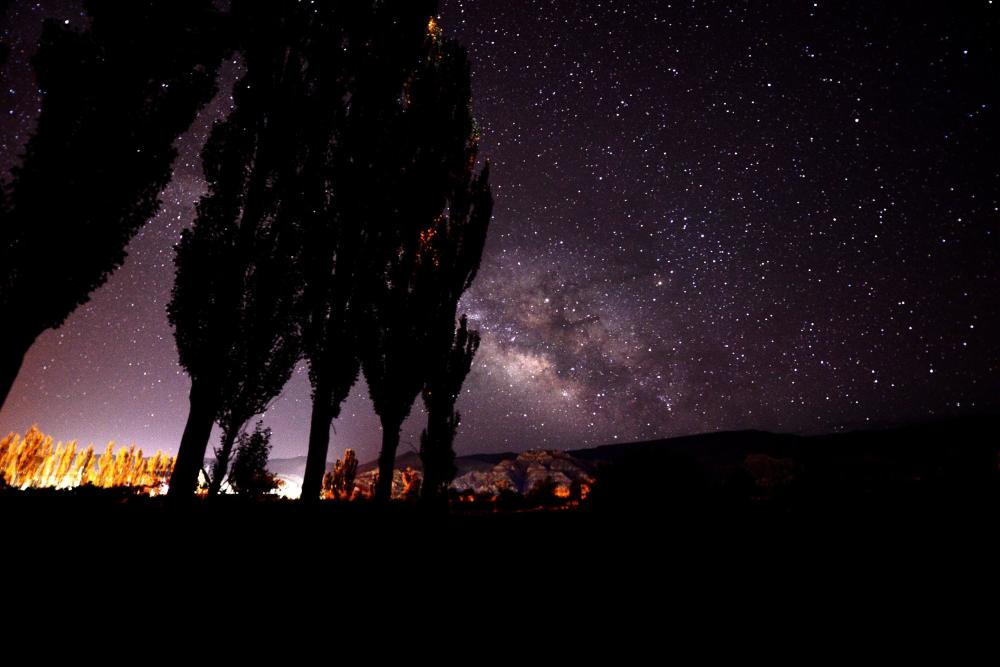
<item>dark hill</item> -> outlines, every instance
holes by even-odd
[[[831,461],[854,462],[939,460],[981,448],[1000,447],[1000,416],[977,416],[928,421],[920,424],[810,436],[774,433],[754,430],[717,432],[664,439],[607,445],[584,449],[568,450],[570,454],[584,461],[596,464],[609,464],[636,457],[682,457],[691,458],[707,468],[716,469],[742,463],[748,455],[761,454],[776,458],[827,459]]]
[[[954,504],[985,509],[995,503],[998,495],[998,453],[1000,449],[1000,417],[978,416],[935,420],[913,425],[812,436],[779,434],[757,431],[724,432],[571,451],[572,455],[594,464],[600,470],[594,503],[618,507],[671,506],[686,510],[724,504],[731,515],[732,503],[791,512],[812,511],[839,512],[848,509],[876,508],[910,512],[921,507],[931,510]]]
[[[571,450],[567,452],[596,471],[605,501],[612,495],[615,503],[676,502],[679,498],[704,500],[705,494],[734,493],[741,497],[776,497],[794,488],[798,503],[804,495],[826,499],[870,497],[904,499],[916,489],[954,496],[995,483],[1000,445],[1000,416],[987,415],[926,421],[921,424],[819,435],[779,434],[755,430],[719,432]],[[460,475],[473,471],[485,471],[518,455],[512,452],[460,456],[455,460]],[[274,473],[302,475],[305,457],[272,460],[269,465]],[[419,455],[408,451],[397,458],[397,466],[420,469]],[[377,468],[373,460],[358,467],[361,473]]]
[[[516,457],[516,453],[510,452],[478,454],[457,457],[456,464],[461,474],[475,470],[488,470],[501,461]],[[305,468],[306,456],[272,459],[268,463],[268,469],[275,474],[301,477]],[[396,468],[410,467],[418,470],[422,468],[419,456],[416,452],[405,452],[396,457]],[[358,472],[363,473],[378,469],[377,460],[373,460],[359,465]],[[334,470],[334,462],[327,462],[327,472]]]

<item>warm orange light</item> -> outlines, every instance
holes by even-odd
[[[430,227],[421,231],[418,238],[419,255],[422,257],[429,255],[430,261],[435,267],[439,266],[440,262],[437,251],[434,245],[437,236],[439,232],[437,226],[443,222],[443,216],[439,216],[435,221],[435,226]]]
[[[76,441],[71,441],[65,445],[60,441],[54,448],[51,436],[44,435],[33,425],[22,439],[19,434],[11,433],[0,441],[0,474],[7,485],[16,488],[56,488],[63,489],[90,484],[101,488],[124,487],[138,488],[152,495],[163,493],[173,469],[174,459],[158,451],[148,459],[133,446],[114,450],[114,443],[109,443],[105,451],[98,459],[92,445],[77,453]]]
[[[435,228],[431,227],[420,232],[419,237],[419,244],[422,251],[427,249],[434,238],[437,234],[437,230]]]
[[[416,497],[419,492],[421,476],[418,472],[408,467],[401,474],[403,487],[398,497],[404,499],[411,499]]]

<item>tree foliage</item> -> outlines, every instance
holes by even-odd
[[[437,28],[435,1],[323,3],[232,1],[225,15],[209,0],[137,1],[84,0],[91,22],[80,32],[49,22],[35,64],[43,99],[38,128],[0,203],[0,312],[16,312],[23,326],[0,328],[0,403],[6,395],[29,345],[44,329],[57,326],[124,261],[125,247],[140,225],[155,214],[176,153],[173,144],[214,92],[217,66],[226,49],[239,48],[246,72],[234,87],[232,112],[214,126],[201,154],[208,191],[198,202],[195,221],[176,244],[176,277],[168,309],[182,367],[191,378],[190,411],[170,485],[172,497],[192,495],[214,422],[223,428],[213,482],[218,490],[242,428],[280,393],[301,356],[307,359],[314,403],[304,497],[319,494],[332,422],[362,369],[383,429],[379,496],[387,498],[401,425],[422,390],[431,416],[421,449],[439,481],[449,477],[447,459],[459,418],[453,406],[479,341],[463,320],[455,331],[456,304],[478,270],[492,208],[488,167],[477,173],[478,131],[471,110],[470,66],[464,49]],[[61,270],[37,272],[33,258],[43,254]]]
[[[338,459],[335,463],[334,470],[325,474],[323,481],[323,498],[330,499],[349,500],[353,494],[358,465],[358,460],[353,450],[349,448],[345,451],[343,460]]]
[[[90,27],[79,32],[53,20],[46,21],[33,63],[42,100],[36,129],[6,189],[8,195],[0,213],[0,313],[18,315],[19,327],[5,327],[0,342],[0,404],[6,397],[27,349],[43,330],[57,326],[124,262],[126,245],[141,226],[159,210],[159,194],[169,180],[176,152],[173,141],[190,126],[197,112],[214,95],[216,71],[228,43],[228,26],[209,0],[137,0],[123,3],[106,0],[85,1]],[[37,260],[42,256],[59,270],[39,270]]]
[[[262,422],[258,420],[252,433],[242,432],[237,440],[235,455],[229,475],[229,482],[234,492],[238,495],[249,497],[259,497],[274,491],[280,486],[275,476],[266,469],[270,453],[271,429],[262,427]]]
[[[448,485],[456,475],[454,441],[461,418],[460,413],[455,410],[455,404],[480,342],[479,332],[467,330],[467,318],[463,315],[445,354],[435,359],[437,363],[432,366],[422,392],[422,396],[428,417],[428,423],[421,435],[420,446],[420,455],[424,470],[423,497],[428,500],[440,500],[444,498]]]
[[[479,137],[471,112],[471,88],[468,59],[464,50],[456,41],[443,39],[433,20],[428,29],[423,60],[405,84],[398,115],[393,125],[395,157],[386,164],[403,166],[383,175],[385,195],[380,202],[381,217],[389,222],[379,227],[369,247],[365,305],[360,346],[363,370],[375,409],[382,422],[383,437],[377,498],[388,500],[400,428],[425,382],[432,360],[430,344],[438,330],[445,291],[463,291],[475,275],[485,238],[485,225],[475,230],[467,225],[474,210],[488,222],[492,201],[489,195],[488,170],[473,178]],[[474,203],[476,191],[486,196]]]
[[[176,279],[167,313],[174,329],[181,365],[192,379],[192,407],[171,486],[186,496],[193,483],[194,463],[204,455],[212,420],[219,422],[224,434],[218,458],[220,470],[224,470],[235,435],[253,415],[261,413],[287,383],[301,352],[300,336],[302,277],[299,260],[302,241],[299,178],[302,169],[301,128],[298,106],[306,91],[303,75],[311,14],[299,4],[258,4],[234,1],[232,11],[241,31],[246,73],[234,88],[234,107],[228,117],[214,127],[201,156],[210,191],[199,202],[194,226],[184,231],[176,253]],[[221,478],[216,477],[211,489],[217,492]]]
[[[303,500],[317,498],[326,464],[330,427],[359,374],[358,326],[365,309],[367,282],[363,275],[371,268],[368,258],[389,224],[393,224],[381,206],[391,182],[388,177],[407,167],[400,159],[396,129],[404,88],[425,51],[427,17],[436,12],[436,2],[422,0],[403,3],[351,3],[339,5],[339,31],[334,31],[327,41],[342,47],[325,56],[313,89],[318,93],[309,109],[317,109],[309,121],[312,134],[304,193],[307,241],[304,261],[307,279],[304,347],[312,388],[313,406],[306,471],[303,484]]]

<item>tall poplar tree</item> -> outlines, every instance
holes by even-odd
[[[89,26],[80,32],[51,19],[46,22],[33,64],[42,99],[37,128],[7,186],[7,197],[0,207],[0,314],[9,324],[0,328],[0,407],[6,399],[28,350],[42,331],[60,326],[125,261],[127,243],[160,206],[159,195],[170,179],[176,139],[190,126],[199,110],[214,96],[217,69],[228,44],[228,25],[211,0],[86,0]]]
[[[395,458],[401,426],[426,381],[432,356],[434,333],[440,318],[441,289],[448,283],[443,278],[461,252],[456,245],[462,237],[448,226],[469,202],[470,175],[476,161],[478,137],[471,111],[471,81],[466,51],[455,41],[444,39],[434,20],[428,26],[425,57],[404,88],[394,147],[403,166],[386,177],[380,212],[385,221],[372,236],[374,251],[370,252],[360,340],[362,367],[383,432],[376,497],[383,502],[390,498]],[[488,191],[486,173],[474,181]],[[481,245],[474,261],[478,265]]]
[[[300,354],[301,275],[298,259],[302,242],[298,190],[303,161],[299,107],[306,89],[303,83],[307,44],[315,35],[311,28],[317,14],[297,3],[256,3],[249,0],[235,0],[231,9],[242,36],[246,73],[234,88],[234,107],[228,117],[214,127],[202,155],[209,192],[200,200],[194,225],[184,232],[176,250],[176,279],[168,312],[175,334],[181,364],[191,378],[190,409],[169,489],[169,496],[182,499],[194,493],[214,421],[221,423],[226,460],[236,434],[244,424],[282,390]]]
[[[331,425],[359,374],[359,327],[370,294],[367,273],[373,269],[372,257],[384,254],[378,244],[390,237],[387,227],[396,223],[384,210],[384,200],[406,164],[399,149],[401,112],[405,88],[426,54],[427,22],[436,10],[436,1],[346,3],[338,7],[341,28],[327,41],[340,47],[335,52],[316,54],[323,68],[317,68],[314,89],[320,93],[309,103],[309,166],[305,175],[305,231],[306,311],[304,331],[304,352],[309,365],[313,404],[302,500],[318,500],[327,462]]]

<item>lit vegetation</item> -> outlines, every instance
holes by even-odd
[[[59,442],[53,447],[53,438],[42,433],[33,425],[24,436],[12,432],[0,441],[0,475],[7,486],[19,489],[34,488],[51,488],[64,489],[88,485],[104,488],[123,487],[135,488],[155,496],[162,492],[173,468],[174,459],[159,451],[146,459],[141,449],[121,447],[115,451],[113,442],[109,442],[103,454],[96,455],[92,444],[78,452],[76,441]]]
[[[355,481],[358,465],[358,460],[353,450],[349,448],[345,452],[343,460],[338,459],[335,464],[334,471],[324,474],[321,498],[326,499],[353,500],[358,496]]]

